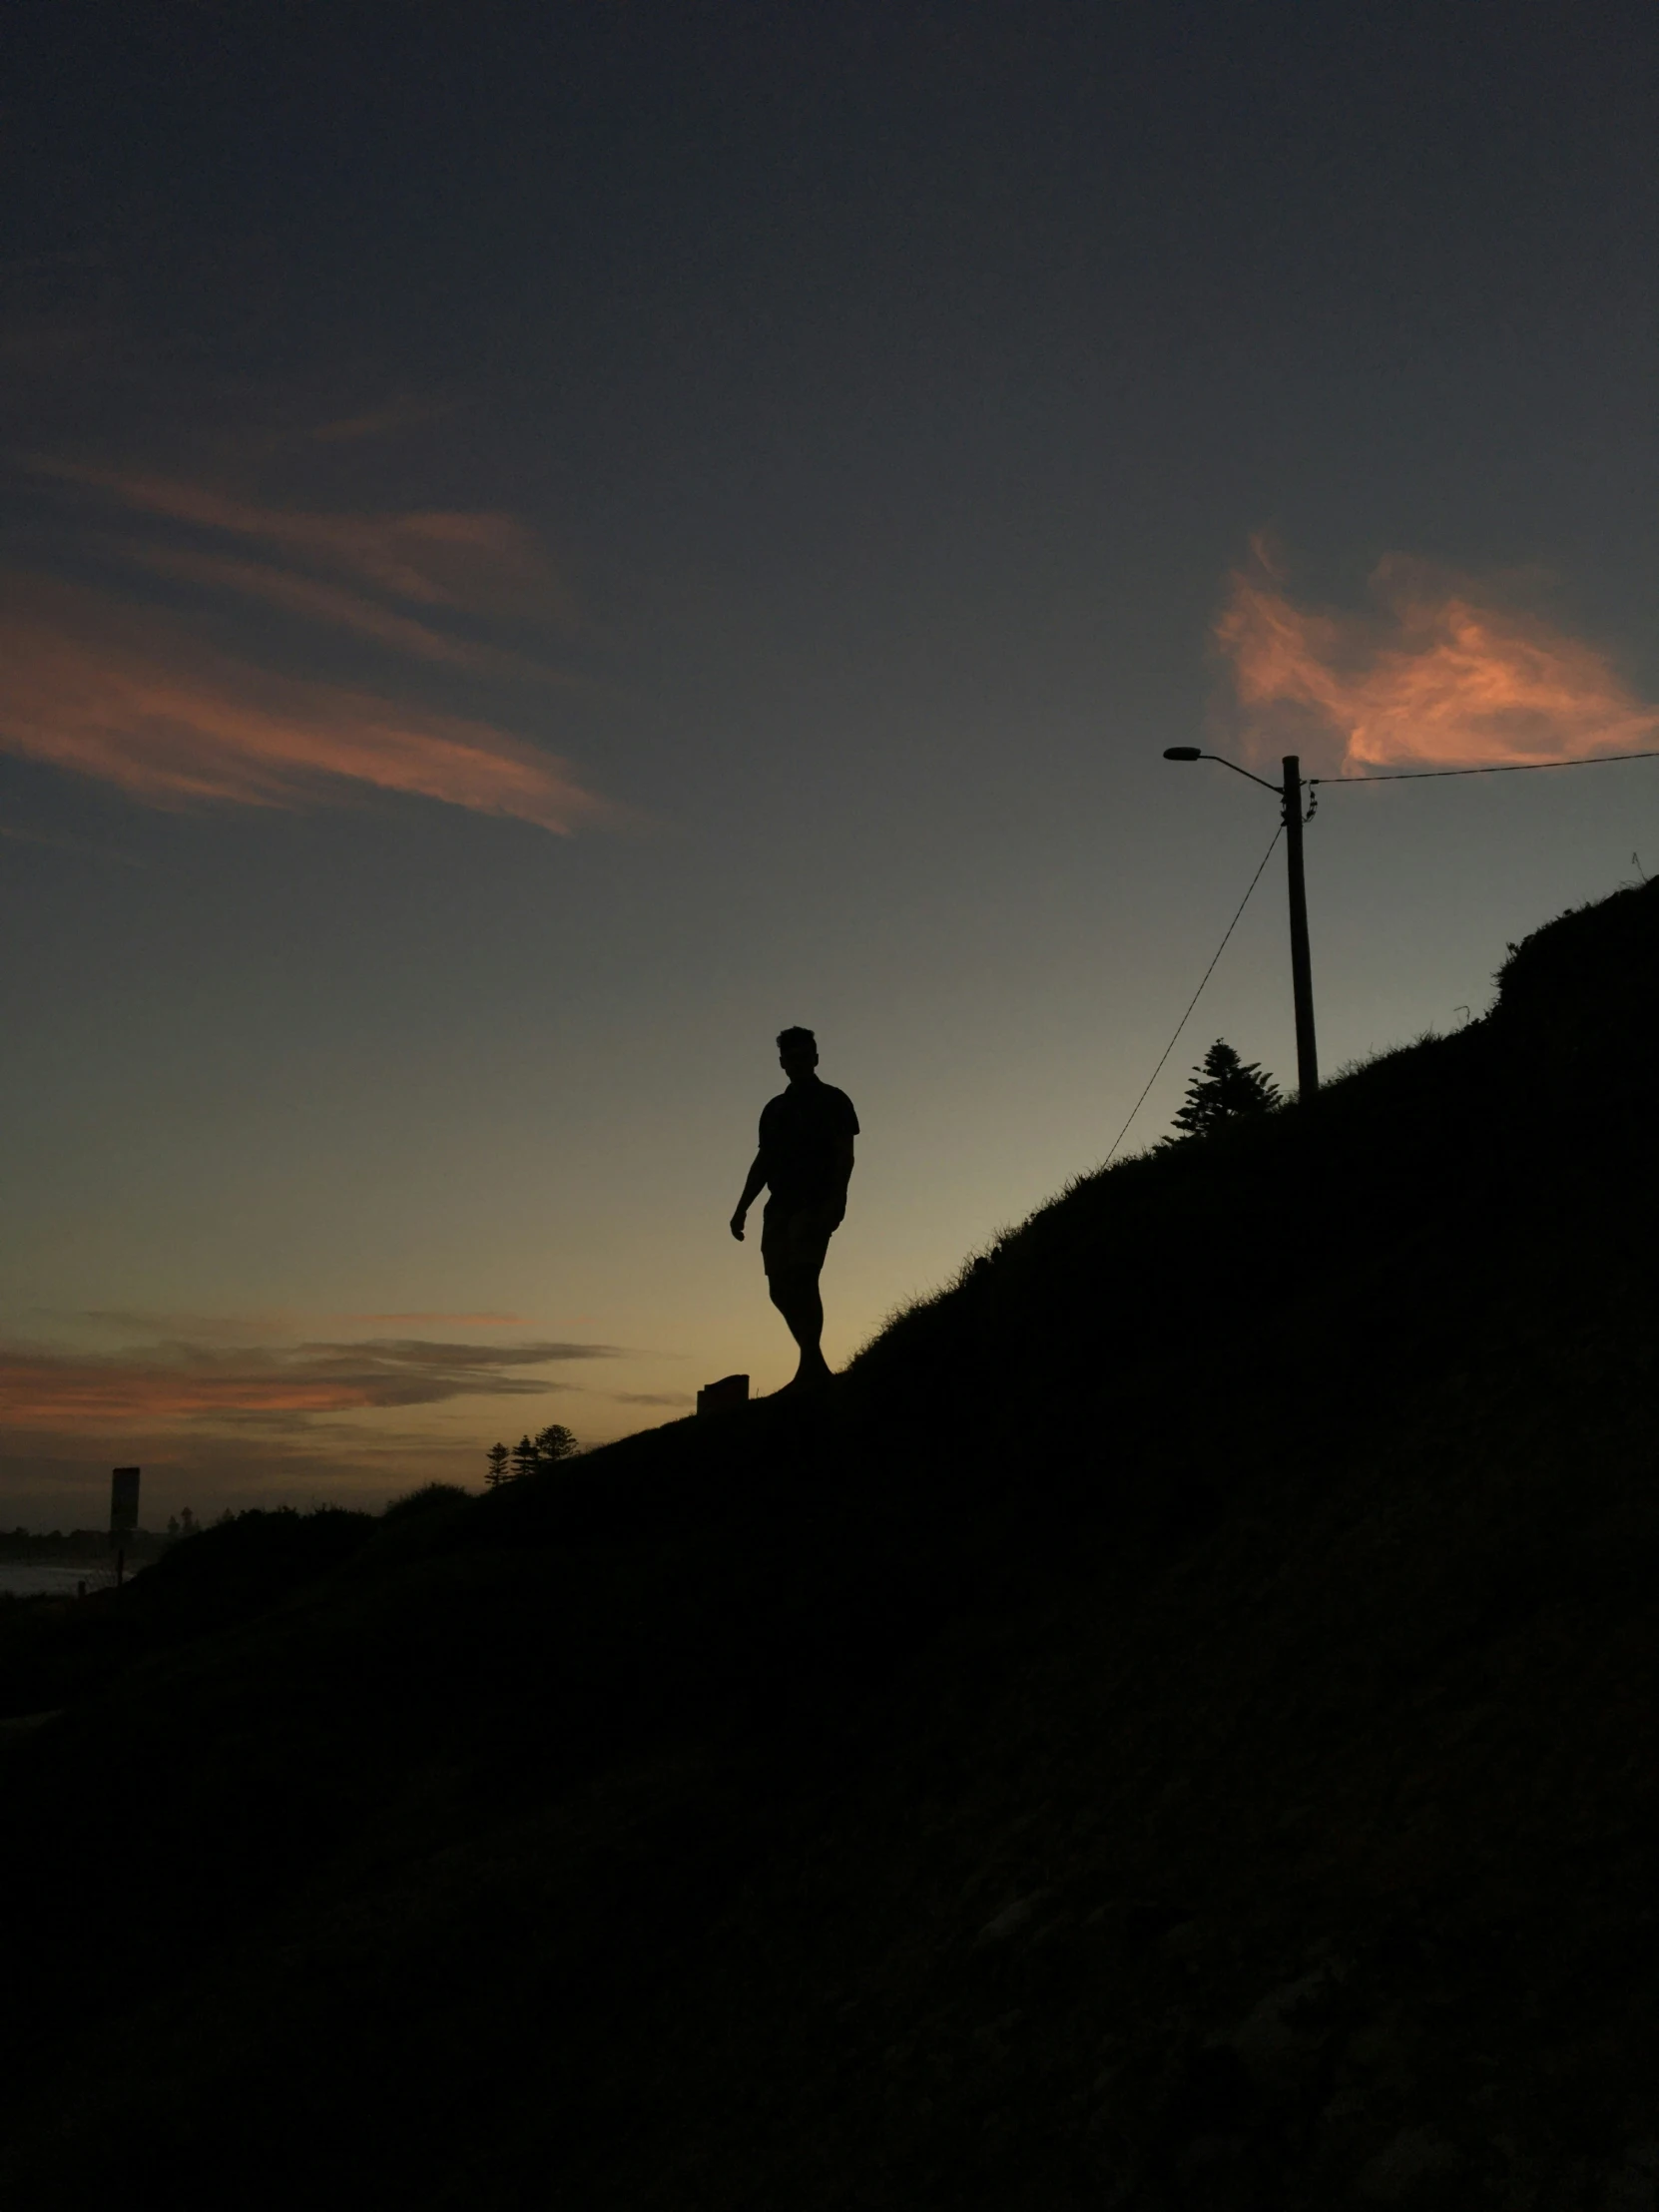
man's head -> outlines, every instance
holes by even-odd
[[[818,1065],[818,1051],[814,1031],[795,1025],[778,1034],[777,1042],[781,1066],[792,1083],[808,1079]]]

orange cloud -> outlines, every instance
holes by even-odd
[[[242,538],[429,607],[543,617],[570,627],[577,616],[568,588],[532,531],[509,515],[486,511],[421,511],[398,514],[331,514],[265,504],[164,476],[104,470],[68,462],[39,460],[36,473],[108,493],[133,511]]]
[[[1499,604],[1495,592],[1437,574],[1425,564],[1394,556],[1383,559],[1371,579],[1372,608],[1362,614],[1313,610],[1294,603],[1260,542],[1250,566],[1235,572],[1213,638],[1231,665],[1249,751],[1258,759],[1299,748],[1318,766],[1353,773],[1378,768],[1504,765],[1632,751],[1659,742],[1659,711],[1636,699],[1596,649],[1565,634],[1539,615]]]
[[[242,1422],[437,1403],[463,1395],[536,1395],[571,1386],[518,1371],[622,1356],[613,1346],[552,1343],[487,1348],[410,1340],[304,1345],[281,1351],[174,1345],[106,1357],[23,1348],[0,1352],[0,1387],[11,1423],[61,1431],[198,1420]]]
[[[0,636],[7,681],[0,702],[0,747],[109,783],[150,804],[179,807],[196,801],[289,808],[324,795],[331,779],[423,797],[481,813],[516,818],[561,834],[614,813],[579,785],[563,761],[488,723],[404,707],[351,687],[279,677],[204,647],[180,627],[89,590],[10,578]]]

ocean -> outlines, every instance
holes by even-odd
[[[89,1593],[115,1584],[115,1561],[92,1563],[38,1562],[0,1559],[0,1595],[27,1596],[46,1594],[75,1595],[78,1583],[85,1581]],[[139,1570],[129,1566],[128,1576]]]

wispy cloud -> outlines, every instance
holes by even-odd
[[[626,1357],[621,1347],[557,1342],[488,1347],[410,1339],[311,1344],[272,1350],[172,1344],[101,1356],[20,1346],[0,1351],[0,1389],[13,1424],[56,1430],[99,1430],[118,1423],[162,1424],[199,1420],[232,1423],[430,1404],[462,1396],[538,1395],[570,1386],[529,1371]]]
[[[454,411],[455,401],[407,395],[392,400],[381,406],[329,421],[310,433],[314,442],[322,444],[350,443],[396,435],[412,428],[423,426]]]
[[[1423,562],[1389,555],[1370,578],[1370,606],[1362,612],[1310,608],[1293,601],[1271,549],[1257,540],[1249,564],[1235,572],[1213,635],[1231,669],[1248,745],[1257,759],[1297,746],[1323,766],[1352,771],[1382,767],[1502,765],[1554,758],[1591,758],[1659,743],[1659,710],[1637,699],[1599,651],[1522,606],[1509,604],[1499,586],[1446,575]]]
[[[624,1392],[611,1394],[614,1402],[625,1404],[658,1407],[682,1407],[694,1403],[692,1395],[685,1393]]]
[[[149,571],[271,606],[324,626],[350,632],[415,659],[491,677],[546,684],[570,681],[544,662],[475,639],[453,636],[416,619],[393,612],[346,588],[264,563],[228,555],[178,548],[146,546],[134,549],[134,557]]]
[[[27,1319],[45,1323],[57,1337],[66,1329],[76,1333],[89,1329],[102,1336],[117,1335],[127,1343],[255,1346],[290,1342],[299,1336],[304,1325],[293,1313],[277,1311],[208,1314],[137,1309],[32,1309]]]
[[[339,1321],[369,1324],[435,1324],[472,1327],[527,1326],[526,1318],[520,1315],[491,1312],[441,1312],[420,1311],[396,1313],[369,1313],[336,1317]]]
[[[562,834],[629,819],[586,787],[566,761],[531,737],[558,691],[595,695],[594,681],[563,668],[564,641],[583,626],[569,585],[536,534],[515,516],[488,510],[330,511],[268,499],[219,482],[49,457],[26,464],[36,481],[57,487],[55,532],[35,537],[31,561],[68,549],[78,575],[9,574],[0,638],[8,679],[0,706],[0,748],[111,784],[147,805],[317,806],[362,786],[516,819]],[[380,434],[416,417],[405,407],[325,427],[326,442]],[[433,671],[445,678],[444,704],[429,704]],[[89,556],[104,573],[96,589],[83,579]],[[341,654],[356,647],[348,678],[337,675]]]
[[[102,492],[130,510],[254,543],[427,607],[537,617],[570,625],[578,618],[568,586],[532,531],[514,517],[500,512],[431,510],[398,513],[322,512],[260,502],[207,485],[157,474],[131,473],[42,458],[33,464],[37,474]]]
[[[418,1369],[461,1373],[594,1360],[611,1360],[627,1357],[624,1348],[575,1342],[544,1342],[502,1347],[413,1339],[301,1344],[294,1357],[349,1360],[359,1358]]]
[[[488,1310],[435,1310],[335,1313],[306,1317],[292,1310],[208,1314],[135,1308],[71,1309],[27,1309],[27,1320],[46,1325],[53,1333],[90,1328],[101,1335],[118,1334],[128,1343],[269,1346],[294,1343],[310,1328],[347,1329],[443,1325],[470,1328],[531,1328],[539,1326],[525,1315]]]
[[[516,818],[562,834],[613,813],[556,757],[494,725],[388,701],[368,690],[278,675],[208,646],[177,621],[127,606],[106,593],[19,577],[9,579],[0,638],[8,678],[0,702],[0,743],[10,751],[115,785],[136,799],[168,808],[206,802],[291,808],[327,798],[330,779],[422,797],[486,814]]]

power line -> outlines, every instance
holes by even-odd
[[[1277,845],[1285,825],[1281,823],[1196,990],[1158,1062],[1102,1164],[1102,1169],[1110,1164],[1173,1050],[1240,919]]]
[[[1585,767],[1634,760],[1659,758],[1659,748],[1573,760],[1498,764],[1468,768],[1431,771],[1385,772],[1380,775],[1307,780],[1326,789],[1336,785],[1370,784],[1384,781],[1419,780]]]

